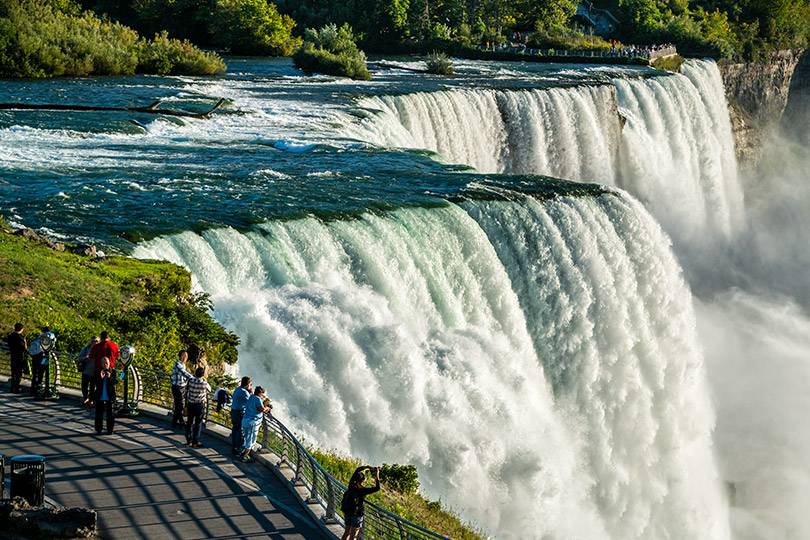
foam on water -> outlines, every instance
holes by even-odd
[[[266,224],[247,234],[221,229],[162,238],[139,246],[135,255],[170,259],[191,269],[197,286],[213,294],[216,317],[242,337],[240,369],[268,383],[285,416],[311,441],[373,461],[405,461],[417,464],[427,493],[461,509],[464,515],[504,538],[573,538],[728,537],[726,509],[711,455],[712,410],[707,400],[701,355],[696,344],[689,293],[663,234],[642,208],[615,194],[591,199],[563,198],[543,204],[527,197],[515,202],[472,202],[431,209],[407,209],[345,221],[324,222],[314,218]]]

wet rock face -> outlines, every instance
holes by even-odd
[[[805,144],[810,143],[810,50],[807,50],[800,58],[793,75],[786,109],[782,118],[782,126],[785,132]]]
[[[68,509],[43,507],[32,508],[21,497],[16,497],[12,500],[0,501],[0,531],[3,531],[3,537],[15,540],[64,539],[80,539],[95,538],[97,519],[95,510],[81,508],[72,508]]]
[[[783,51],[773,54],[768,61],[740,63],[721,62],[719,66],[724,81],[736,146],[738,160],[742,168],[752,168],[757,164],[761,156],[763,142],[768,132],[780,126],[791,92],[794,73],[803,55],[799,52],[789,51]]]

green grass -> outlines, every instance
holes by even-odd
[[[670,56],[656,59],[651,63],[652,67],[663,70],[674,72],[680,72],[681,67],[684,62],[684,58],[679,55],[673,55],[675,56]]]
[[[167,369],[187,339],[207,349],[208,360],[215,373],[220,371],[223,364],[236,362],[238,338],[224,329],[212,319],[207,310],[207,298],[192,294],[190,274],[184,269],[170,263],[117,257],[96,260],[66,252],[58,252],[36,241],[12,235],[4,226],[0,227],[0,319],[7,327],[1,333],[8,332],[16,321],[24,323],[29,334],[34,334],[47,325],[57,334],[60,349],[75,352],[81,349],[90,337],[107,329],[118,344],[131,343],[138,349],[138,363]]]
[[[368,500],[410,521],[428,529],[456,540],[480,540],[486,537],[482,532],[463,522],[455,512],[444,507],[441,501],[431,501],[419,493],[402,493],[383,483],[381,491],[371,496]],[[315,458],[326,470],[343,483],[347,485],[353,471],[362,464],[359,460],[334,453],[311,448],[310,451]]]

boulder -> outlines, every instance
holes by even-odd
[[[25,500],[16,496],[13,500],[0,502],[0,528],[4,533],[4,538],[33,540],[46,539],[83,539],[96,537],[97,516],[94,510],[82,508],[72,508],[30,507]]]

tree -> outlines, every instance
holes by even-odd
[[[227,48],[231,52],[239,54],[289,56],[300,46],[300,39],[291,36],[296,23],[289,15],[281,15],[274,4],[270,4],[265,0],[217,0],[211,20],[210,30],[212,43]]]

